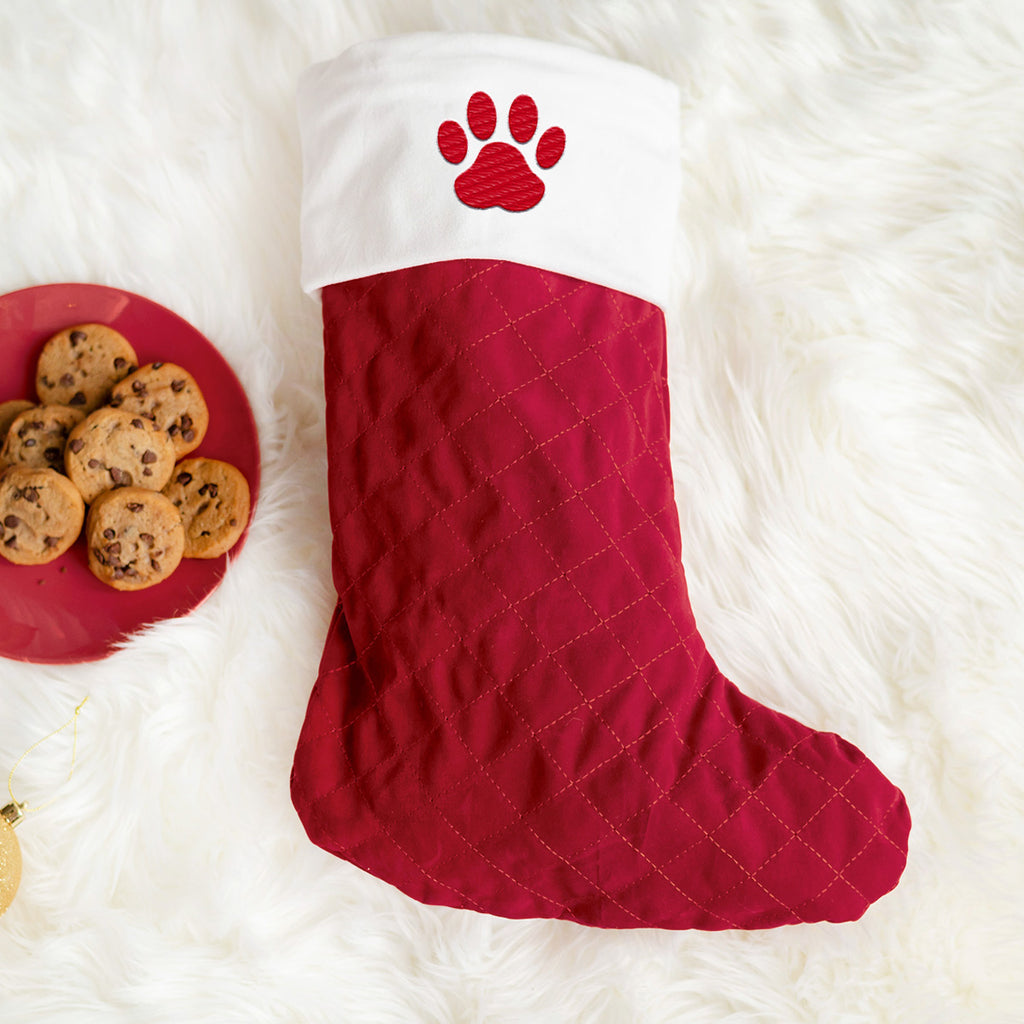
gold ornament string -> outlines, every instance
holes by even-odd
[[[18,809],[21,814],[38,811],[48,806],[56,800],[56,796],[38,806],[30,807],[26,804],[18,802],[13,792],[13,779],[16,771],[27,756],[43,743],[60,733],[70,725],[74,725],[71,765],[66,781],[70,781],[75,768],[77,753],[78,731],[78,717],[81,709],[89,699],[87,695],[75,709],[72,718],[59,727],[30,746],[17,760],[11,770],[8,777],[8,791],[12,802]]]

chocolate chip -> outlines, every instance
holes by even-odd
[[[37,443],[36,439],[32,438],[28,438],[24,440],[24,447],[31,448],[29,447],[34,447]]]
[[[170,386],[172,391],[179,394],[186,386],[186,381],[181,379],[176,379],[171,382]]]
[[[72,345],[76,345],[80,342],[87,340],[87,335],[84,331],[76,330],[70,333],[69,337]]]
[[[143,510],[143,504],[137,502],[127,503],[126,507],[129,511],[133,512],[137,512]]]
[[[131,567],[129,567],[124,570],[124,574],[130,577],[136,577],[138,574],[136,570]]]
[[[193,421],[190,415],[184,413],[180,418],[182,429],[190,429],[193,425]]]
[[[105,546],[105,553],[109,555],[119,555],[121,552],[121,546],[120,542],[114,542]]]
[[[118,467],[113,467],[108,471],[114,483],[119,485],[126,484],[130,481],[130,476],[123,470]]]
[[[48,461],[55,462],[60,460],[62,454],[60,449],[56,447],[50,447],[44,450],[44,456]]]
[[[41,421],[31,421],[28,425],[31,429],[40,430],[44,428],[44,423]]]
[[[60,381],[61,385],[66,386],[71,386],[74,382],[74,376],[70,373],[65,373],[61,376]]]
[[[195,433],[190,429],[182,432],[182,438],[187,442],[193,441],[195,437]]]
[[[201,495],[205,495],[207,492],[210,485],[207,483],[201,486],[197,492]]]
[[[100,460],[94,458],[90,458],[87,463],[88,468],[93,469],[100,468],[101,464]]]
[[[168,427],[167,432],[172,437],[178,433],[179,429],[178,424],[173,424]]]
[[[134,418],[131,422],[132,426],[138,429],[143,429],[145,426],[141,418]]]
[[[17,516],[10,514],[5,517],[4,522],[4,526],[11,528],[17,527],[21,521]]]
[[[119,580],[123,578],[125,574],[124,570],[119,567],[114,569],[113,576],[114,578]]]
[[[138,380],[132,381],[132,390],[140,395],[144,395],[146,391],[146,385],[144,381]]]
[[[122,357],[116,357],[113,364],[115,370],[121,370],[127,365],[127,361]]]
[[[17,548],[17,539],[15,534],[10,537],[4,543],[5,547],[12,548]]]
[[[60,538],[52,536],[46,536],[44,539],[44,544],[47,548],[59,546],[60,542]]]
[[[176,478],[176,482],[184,487],[192,481],[192,475],[187,472],[180,472]]]
[[[70,399],[68,404],[73,406],[85,404],[86,400],[86,397],[83,392],[79,391]]]
[[[151,450],[146,450],[141,457],[141,461],[148,466],[157,461],[157,454]]]
[[[165,364],[161,361],[159,362],[155,362],[152,364],[152,368],[155,369],[159,369]]]
[[[153,544],[155,540],[154,535],[144,532],[140,532],[139,537],[143,542],[149,545]]]
[[[108,540],[112,539],[116,536],[116,532],[112,528],[108,528],[103,531],[103,537]]]
[[[153,473],[152,469],[148,467],[145,467],[142,472],[143,472],[143,476],[148,477],[152,477]]]
[[[161,572],[160,564],[156,559],[150,559],[150,564],[153,570],[157,572]]]
[[[73,453],[77,454],[85,447],[85,443],[81,438],[76,438],[69,443],[69,447]]]
[[[113,408],[117,408],[121,405],[123,400],[121,396],[110,399],[109,406]]]
[[[33,487],[29,487],[22,492],[21,497],[30,502],[35,502],[39,499],[39,494],[37,489]]]

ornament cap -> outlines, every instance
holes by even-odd
[[[14,801],[0,809],[0,816],[4,819],[13,827],[18,825],[25,817],[24,809],[25,804]]]

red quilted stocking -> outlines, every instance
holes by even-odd
[[[816,732],[747,698],[719,672],[700,638],[688,601],[670,467],[664,300],[675,216],[676,104],[671,87],[641,70],[550,45],[491,37],[414,36],[360,47],[308,73],[301,96],[306,183],[303,230],[305,286],[322,290],[333,568],[339,599],[294,759],[293,800],[312,841],[424,901],[515,918],[552,917],[608,927],[759,928],[799,922],[852,920],[895,885],[905,864],[909,817],[902,795],[859,750],[834,734]]]

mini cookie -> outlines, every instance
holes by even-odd
[[[134,371],[138,364],[136,353],[127,339],[111,327],[101,324],[82,324],[66,328],[53,336],[44,344],[37,363],[36,389],[41,402],[64,404],[88,413],[106,402],[114,385]]]
[[[84,517],[84,502],[74,485],[65,477],[51,469],[11,466],[0,477],[0,555],[13,563],[23,565],[37,565],[51,562],[68,550],[80,534]]]
[[[37,468],[50,468],[63,471],[65,446],[71,430],[84,419],[84,413],[76,409],[60,405],[33,406],[17,415],[9,427],[0,456],[0,465],[19,465]]]
[[[173,443],[179,459],[193,450],[200,444],[207,430],[209,418],[206,402],[194,378],[178,365],[166,362],[155,362],[142,367],[113,388],[110,404],[153,420],[167,433]]]
[[[166,433],[150,420],[120,409],[103,407],[90,414],[71,431],[64,455],[65,470],[88,504],[103,492],[116,487],[133,486],[158,491],[166,484],[174,467],[175,457],[174,447]]]
[[[215,558],[229,550],[238,540],[248,523],[250,507],[250,490],[244,475],[232,464],[209,458],[194,458],[179,462],[162,493],[169,498],[181,514],[185,532],[185,558]]]
[[[136,487],[124,487],[102,493],[91,506],[85,525],[89,568],[99,580],[118,590],[140,590],[156,584],[170,576],[180,563],[184,548],[184,531],[180,516],[172,503],[160,493]]]
[[[34,403],[24,400],[10,400],[0,403],[0,447],[2,445],[9,428],[17,416],[22,412],[33,407]]]

